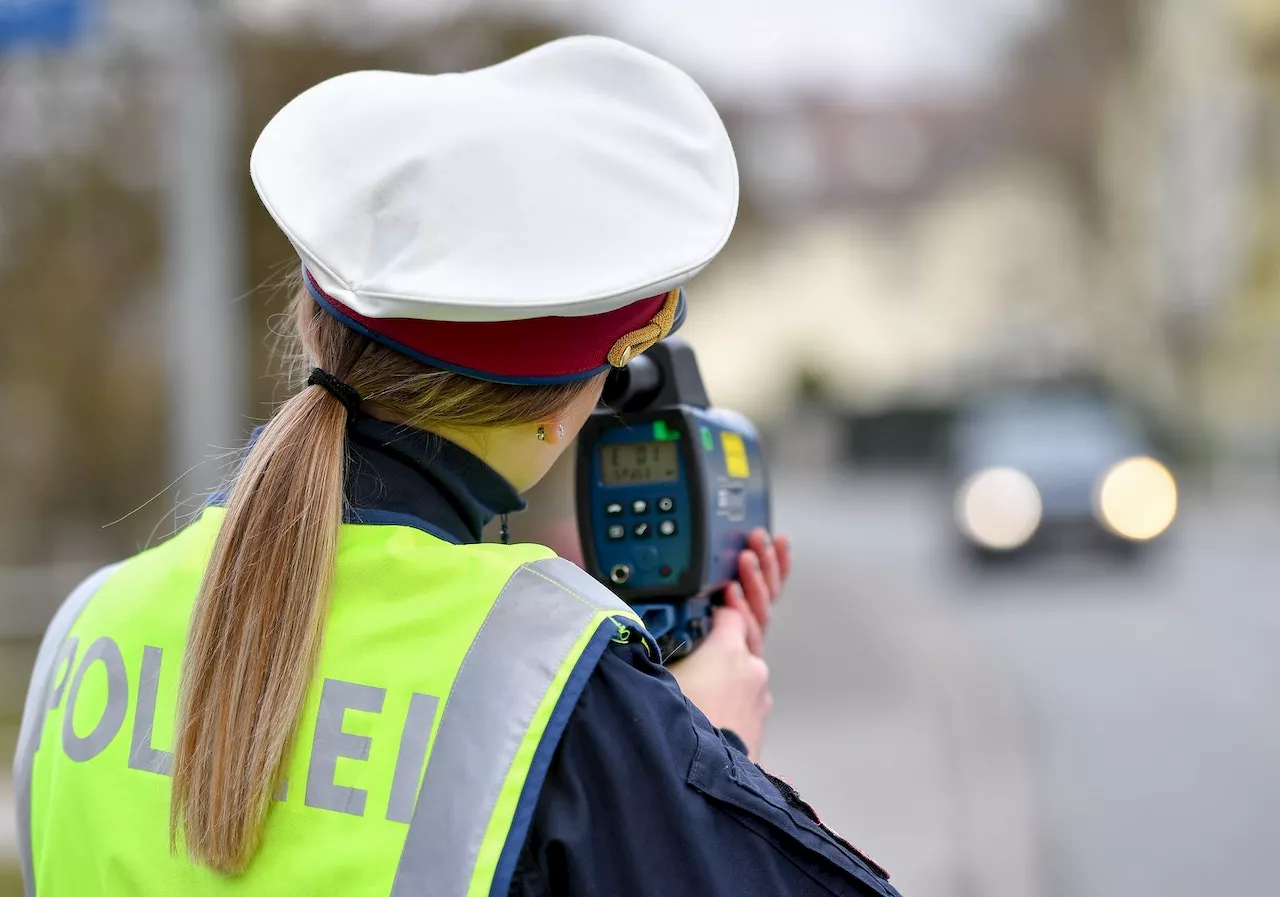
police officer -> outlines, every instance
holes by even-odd
[[[660,895],[895,894],[882,870],[825,827],[792,789],[753,764],[769,702],[760,636],[791,561],[786,541],[755,532],[705,645],[668,671],[634,613],[582,571],[539,545],[481,544],[481,527],[525,506],[519,494],[542,478],[598,402],[604,375],[667,335],[684,314],[683,284],[719,253],[737,215],[737,169],[726,132],[706,96],[678,69],[614,40],[562,39],[485,70],[436,76],[361,71],[326,81],[295,98],[266,126],[252,154],[251,173],[261,199],[301,256],[302,282],[292,310],[307,383],[255,436],[229,490],[171,540],[89,577],[58,611],[37,658],[15,764],[23,871],[28,895]]]

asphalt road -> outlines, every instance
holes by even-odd
[[[828,820],[889,867],[905,896],[955,897],[1198,897],[1219,893],[1280,893],[1275,866],[1280,816],[1280,497],[1269,484],[1249,482],[1186,494],[1177,530],[1144,562],[1133,566],[1073,556],[982,575],[959,562],[949,537],[946,497],[919,477],[820,474],[791,468],[777,474],[777,526],[796,537],[798,571],[778,613],[770,644],[777,707],[764,761],[792,779]]]

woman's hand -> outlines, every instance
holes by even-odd
[[[739,579],[725,588],[725,606],[733,608],[748,616],[748,648],[758,656],[763,656],[763,640],[771,618],[773,605],[780,595],[790,573],[792,560],[790,541],[787,536],[780,536],[774,541],[762,527],[749,534],[748,547],[739,554]]]
[[[753,532],[739,559],[739,581],[730,584],[725,590],[725,605],[714,609],[711,632],[693,653],[670,666],[684,693],[718,728],[729,729],[743,740],[752,759],[758,758],[762,743],[764,726],[773,702],[768,686],[769,670],[762,656],[764,635],[774,604],[791,569],[790,541],[782,536],[773,543],[764,529]]]
[[[752,759],[757,758],[761,746],[765,721],[771,709],[772,699],[768,686],[769,670],[764,660],[748,648],[749,628],[758,626],[748,613],[725,606],[714,609],[711,632],[693,652],[670,666],[683,692],[707,717],[714,726],[732,731],[742,739]]]

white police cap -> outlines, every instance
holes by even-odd
[[[725,128],[709,99],[688,75],[653,56],[611,38],[575,37],[555,41],[491,67],[463,73],[423,75],[378,71],[352,72],[321,83],[292,100],[267,124],[252,153],[251,173],[260,198],[299,253],[315,297],[342,318],[377,338],[390,320],[471,323],[605,315],[674,291],[718,254],[732,230],[738,203],[737,167]],[[652,317],[662,303],[635,309]],[[438,363],[435,351],[410,351]],[[624,314],[609,326],[636,323]],[[452,366],[485,374],[461,361]],[[506,379],[521,380],[518,366]]]

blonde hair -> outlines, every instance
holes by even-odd
[[[278,792],[322,642],[342,516],[347,409],[320,386],[307,386],[283,404],[252,445],[231,487],[225,516],[191,616],[183,667],[175,736],[170,819],[171,846],[176,852],[180,839],[192,861],[229,875],[244,872],[257,850],[272,799]],[[364,399],[415,426],[483,428],[538,422],[555,416],[597,380],[552,386],[515,386],[491,383],[428,367],[348,329],[299,290],[292,313],[305,368],[320,367],[354,387]]]

